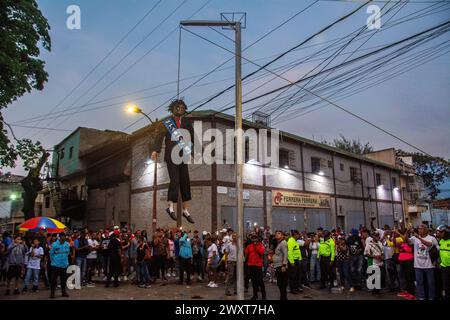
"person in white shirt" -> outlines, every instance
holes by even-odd
[[[95,272],[97,265],[97,251],[99,248],[100,244],[98,238],[99,240],[99,235],[94,234],[96,233],[91,233],[90,237],[88,239],[88,244],[90,249],[90,253],[87,256],[87,282],[88,286],[93,286],[92,275],[96,273]]]
[[[37,292],[39,283],[40,266],[41,260],[44,255],[44,251],[42,247],[40,247],[38,238],[34,238],[33,241],[32,247],[28,250],[27,255],[28,259],[27,270],[24,282],[23,292],[27,292],[27,288],[31,280],[33,284],[32,292]]]
[[[435,282],[434,269],[435,267],[432,261],[429,253],[432,246],[434,246],[439,250],[439,246],[436,239],[428,234],[428,227],[422,223],[418,228],[418,232],[410,230],[411,237],[408,239],[408,243],[414,247],[414,265],[416,281],[416,297],[420,300],[425,300],[425,288],[424,284],[427,280],[427,296],[429,300],[435,300]]]
[[[318,252],[320,247],[320,244],[318,235],[312,235],[309,247],[311,253],[310,262],[310,282],[316,282],[320,281],[320,267],[319,260],[317,257]]]
[[[237,236],[235,233],[231,235],[231,241],[224,243],[224,252],[226,256],[227,275],[226,280],[226,288],[225,293],[227,296],[231,296],[230,288],[233,286],[234,292],[232,293],[237,294],[236,272],[237,252]]]
[[[217,268],[220,262],[220,259],[218,250],[217,246],[212,239],[208,238],[205,241],[207,248],[208,256],[207,265],[207,269],[210,282],[209,282],[208,286],[211,287],[218,287],[217,282]]]
[[[383,257],[383,246],[380,240],[380,233],[377,231],[373,231],[370,237],[366,238],[365,245],[364,256],[368,258],[368,267],[375,266],[379,268],[379,272],[381,279],[380,283],[383,283],[384,278]],[[374,288],[372,292],[375,296],[379,294],[381,288]]]
[[[233,231],[230,227],[227,231],[227,229],[222,230],[222,232],[226,232],[226,234],[223,238],[223,243],[226,244],[230,242],[231,242],[232,238]]]

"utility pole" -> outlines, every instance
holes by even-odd
[[[235,95],[236,114],[235,121],[236,143],[237,160],[236,165],[236,177],[237,221],[238,236],[237,277],[237,296],[238,300],[244,300],[244,257],[243,253],[244,231],[244,219],[243,196],[243,163],[244,159],[243,154],[243,147],[242,116],[242,91],[241,68],[241,25],[238,21],[235,26],[235,78],[236,76]]]
[[[181,26],[226,27],[232,27],[235,31],[235,100],[236,110],[235,123],[236,145],[236,177],[237,221],[237,231],[238,235],[237,240],[237,299],[244,300],[244,257],[243,253],[244,231],[243,189],[243,143],[242,120],[242,93],[241,60],[241,21],[229,21],[189,20],[180,22]],[[217,192],[216,189],[211,192]]]

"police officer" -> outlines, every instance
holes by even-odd
[[[288,265],[289,285],[291,294],[297,294],[304,291],[300,282],[300,268],[301,268],[300,264],[302,257],[299,245],[297,240],[300,238],[300,233],[296,230],[291,230],[291,237],[287,240],[288,254]]]
[[[320,263],[321,275],[321,283],[320,290],[325,288],[328,283],[330,290],[333,285],[332,271],[332,267],[334,262],[335,254],[335,245],[334,241],[331,237],[331,233],[326,229],[323,233],[323,239],[320,240],[320,245],[318,253],[318,258]]]
[[[444,292],[444,300],[450,300],[450,231],[448,225],[439,225],[436,230],[436,234],[439,239],[440,257],[440,265],[441,269],[442,285]]]

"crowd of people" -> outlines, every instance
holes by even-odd
[[[387,291],[396,292],[399,297],[410,300],[424,300],[449,299],[450,233],[448,226],[442,225],[433,230],[424,225],[414,228],[392,228],[386,226],[382,229],[360,227],[346,234],[340,227],[330,231],[320,228],[311,233],[292,230],[288,233],[280,230],[273,232],[268,228],[256,228],[248,232],[244,244],[244,283],[246,293],[251,282],[253,292],[252,299],[266,299],[266,283],[276,283],[280,292],[280,299],[287,300],[288,293],[295,295],[312,288],[354,292],[360,290],[371,290],[375,296]],[[77,265],[80,269],[78,282],[83,286],[93,286],[94,282],[104,281],[106,287],[119,286],[121,282],[130,282],[141,288],[150,289],[151,285],[159,281],[165,282],[172,279],[181,285],[191,285],[193,281],[207,283],[207,287],[216,288],[222,285],[227,296],[236,295],[236,271],[238,256],[237,234],[230,228],[214,232],[185,231],[181,229],[158,228],[151,236],[146,231],[123,229],[117,227],[93,232],[86,230],[73,230],[57,234],[48,234],[42,229],[38,233],[14,234],[4,233],[0,240],[0,280],[6,283],[6,295],[38,291],[41,283],[50,291],[50,297],[55,298],[58,277],[63,298],[69,296],[66,288],[67,268],[71,265]],[[373,286],[367,283],[373,280]]]

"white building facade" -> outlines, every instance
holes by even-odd
[[[392,226],[404,216],[400,186],[400,171],[394,167],[363,156],[351,154],[308,139],[280,132],[280,142],[279,169],[271,169],[258,164],[249,159],[244,166],[244,224],[247,229],[256,226],[269,226],[272,230],[279,229],[287,231],[294,229],[312,231],[319,227],[332,229],[338,226],[347,231],[362,226],[370,226],[371,219],[378,228],[387,225]],[[170,219],[165,211],[169,180],[162,151],[157,160],[156,185],[154,164],[148,164],[150,154],[148,128],[144,128],[132,134],[131,170],[130,175],[130,224],[133,229],[152,231],[156,227],[182,227],[190,230],[209,231],[213,232],[227,226],[236,228],[235,164],[189,164],[192,194],[191,211],[195,221],[194,226],[188,223],[179,215],[177,223]],[[202,121],[203,132],[210,128],[218,128],[222,131],[234,128],[234,118],[224,114],[218,114],[214,111],[204,111],[191,113],[192,121]],[[244,129],[262,127],[250,122],[244,122]],[[156,193],[156,207],[153,199]],[[209,143],[203,142],[204,148]]]

